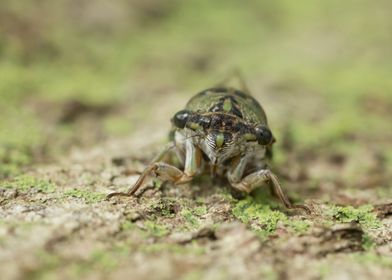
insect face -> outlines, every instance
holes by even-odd
[[[203,138],[200,139],[200,147],[204,153],[208,156],[212,164],[217,164],[221,163],[227,159],[234,156],[240,152],[240,148],[236,143],[236,135],[230,132],[221,131],[217,130],[211,130],[207,131]]]
[[[195,145],[199,146],[200,148],[209,159],[212,164],[218,164],[223,162],[227,159],[235,156],[246,150],[254,149],[256,142],[260,145],[267,145],[271,143],[272,139],[272,135],[270,131],[267,127],[262,125],[255,126],[245,122],[236,116],[223,113],[210,112],[202,113],[192,112],[188,110],[181,110],[174,115],[172,122],[177,129],[188,131],[187,135],[194,138]]]

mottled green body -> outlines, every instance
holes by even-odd
[[[143,172],[133,187],[129,189],[127,193],[112,193],[109,197],[116,195],[133,195],[142,184],[147,176],[152,174],[161,179],[171,181],[177,184],[189,182],[197,175],[203,173],[209,165],[211,175],[225,176],[230,184],[236,191],[249,193],[255,188],[266,182],[271,182],[277,195],[287,208],[300,208],[310,212],[306,206],[301,205],[293,206],[284,194],[277,178],[268,168],[265,162],[266,157],[270,159],[272,146],[275,140],[267,124],[266,114],[258,102],[250,95],[242,91],[231,88],[221,87],[223,88],[211,88],[198,93],[187,103],[186,108],[176,113],[171,120],[173,125],[170,141],[171,145],[160,154]],[[172,148],[177,159],[176,166],[169,160],[163,161],[164,156],[170,153]]]
[[[249,124],[258,124],[267,125],[267,120],[265,112],[257,101],[250,95],[242,91],[231,88],[212,88],[203,91],[194,96],[186,105],[186,109],[199,113],[218,112],[235,115]]]

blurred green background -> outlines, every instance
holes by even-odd
[[[355,164],[349,166],[348,177],[369,170],[367,153],[381,157],[385,168],[391,171],[392,155],[391,143],[392,92],[392,16],[392,2],[367,0],[345,1],[284,0],[276,1],[190,0],[186,1],[140,0],[95,1],[81,0],[1,0],[0,6],[0,173],[2,177],[16,175],[32,164],[51,161],[67,153],[73,147],[89,147],[114,138],[129,137],[141,129],[149,138],[149,132],[159,127],[165,132],[170,126],[169,119],[194,94],[216,83],[234,68],[241,69],[257,99],[261,101],[269,116],[271,126],[278,138],[277,161],[284,164],[289,146],[303,156],[311,154],[313,158],[335,155],[354,160]],[[160,136],[163,140],[166,135],[163,131]]]

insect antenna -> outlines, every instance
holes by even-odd
[[[198,137],[203,137],[203,135],[201,134],[196,134],[192,135],[185,137],[185,140],[187,140],[191,138]]]

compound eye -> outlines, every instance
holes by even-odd
[[[267,145],[271,143],[273,139],[272,133],[271,132],[268,127],[261,125],[260,125],[255,128],[255,132],[257,140],[260,145]]]
[[[178,128],[184,128],[191,114],[192,113],[188,110],[182,110],[178,112],[177,112],[172,119],[172,123]]]

